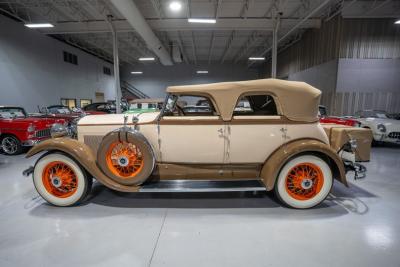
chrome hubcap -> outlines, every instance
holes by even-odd
[[[129,159],[125,156],[120,156],[118,159],[118,163],[121,167],[125,167],[129,165]]]
[[[58,188],[62,185],[62,181],[59,177],[55,176],[51,178],[51,182],[54,187]]]
[[[305,178],[307,179],[303,179],[301,183],[301,187],[304,189],[310,189],[313,185],[313,181],[311,179]]]
[[[15,138],[11,137],[5,137],[2,141],[2,149],[8,154],[12,154],[16,152],[18,148],[18,142]]]

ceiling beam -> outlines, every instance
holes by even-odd
[[[272,31],[274,26],[274,19],[259,19],[249,18],[245,20],[241,19],[219,19],[217,24],[200,24],[196,25],[188,23],[186,19],[174,19],[152,20],[147,20],[148,23],[153,30],[160,31],[186,31],[225,30],[246,31],[250,30],[265,31]],[[72,22],[56,23],[54,28],[41,29],[40,32],[47,34],[65,34],[84,33],[107,32],[111,32],[106,21],[89,21],[87,22]],[[113,22],[118,32],[132,32],[134,30],[126,20],[114,20]],[[298,28],[318,28],[322,25],[320,19],[308,19],[301,24]],[[281,28],[291,28],[295,26],[298,21],[297,19],[281,19]]]

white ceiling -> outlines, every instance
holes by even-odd
[[[174,13],[169,8],[170,0],[132,0],[136,5],[154,32],[166,48],[170,49],[174,45],[179,47],[186,63],[199,65],[218,63],[248,64],[248,56],[268,56],[267,52],[271,46],[272,32],[277,14],[281,12],[281,26],[278,35],[283,36],[288,32],[301,20],[327,0],[180,0],[183,6],[180,12]],[[112,15],[114,22],[119,33],[119,49],[121,61],[132,65],[143,64],[138,61],[139,57],[154,55],[147,45],[109,1],[105,0],[89,0],[85,1],[71,0],[57,0],[53,1],[37,0],[24,0],[8,1],[0,0],[0,11],[16,18],[24,22],[49,22],[55,24],[54,28],[40,31],[72,44],[108,60],[112,61],[112,39],[109,27],[106,22],[107,15]],[[346,17],[390,17],[394,18],[400,16],[400,1],[394,0],[331,0],[330,2],[304,22],[287,38],[286,43],[298,39],[306,28],[317,28],[321,25],[321,21],[339,13]],[[216,18],[219,23],[210,25],[202,24],[189,24],[186,19],[190,17],[203,18]]]

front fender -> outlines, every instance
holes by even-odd
[[[49,139],[38,144],[31,148],[26,155],[27,158],[44,151],[53,152],[62,152],[66,154],[74,159],[82,165],[86,170],[101,183],[111,189],[124,192],[137,192],[139,188],[138,186],[131,186],[123,185],[119,184],[108,177],[98,168],[96,158],[91,148],[85,144],[70,138],[62,137],[60,138],[55,138]]]
[[[268,191],[273,189],[277,178],[281,169],[288,160],[302,153],[312,153],[324,156],[329,159],[329,163],[333,173],[333,177],[341,182],[346,186],[348,186],[345,174],[344,164],[338,154],[326,144],[314,139],[303,139],[299,140],[295,140],[289,143],[283,145],[273,152],[263,165],[260,175]]]

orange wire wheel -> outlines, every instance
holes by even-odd
[[[320,167],[312,163],[301,163],[291,168],[286,177],[286,190],[288,194],[292,197],[297,200],[307,200],[311,199],[317,195],[321,190],[323,186],[324,182],[324,176],[322,171]]]
[[[45,188],[47,192],[56,197],[62,198],[66,198],[72,196],[76,192],[78,184],[77,176],[71,167],[65,163],[60,161],[53,161],[48,164],[43,170],[42,177],[42,181]]]
[[[118,141],[111,144],[108,149],[106,153],[106,160],[107,166],[112,173],[117,176],[124,179],[135,177],[142,169],[144,165],[143,155],[139,147],[131,143]]]

